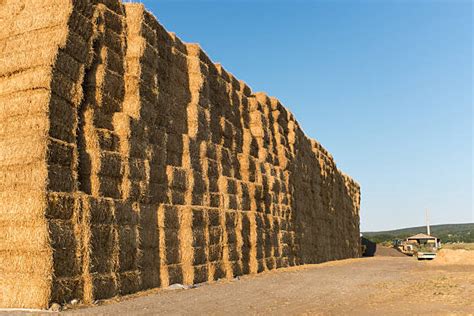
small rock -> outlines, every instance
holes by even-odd
[[[79,304],[77,303],[80,302],[76,299],[72,299],[74,300],[71,300],[70,304],[73,305]]]
[[[187,287],[181,284],[178,283],[170,285],[167,289],[172,290],[183,289],[187,289]]]
[[[61,305],[56,303],[52,303],[54,304],[50,304],[52,305],[50,306],[49,311],[56,312],[60,312],[61,310]]]

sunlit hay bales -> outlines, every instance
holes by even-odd
[[[77,299],[85,303],[157,287],[166,287],[174,283],[193,284],[302,264],[359,256],[359,186],[336,168],[333,158],[319,143],[306,137],[293,116],[278,100],[263,93],[255,93],[220,65],[213,63],[199,45],[183,43],[177,36],[166,31],[141,4],[123,4],[118,0],[48,0],[30,1],[6,0],[1,4],[0,60],[0,307],[47,308],[53,301],[62,304]]]

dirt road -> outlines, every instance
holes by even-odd
[[[379,315],[384,314],[438,314],[443,315],[451,313],[474,314],[474,266],[434,266],[427,261],[419,262],[409,257],[396,257],[385,251],[379,251],[386,256],[341,261],[282,270],[255,276],[248,276],[235,281],[225,281],[189,290],[162,290],[152,294],[98,307],[76,310],[71,313],[144,314],[214,314],[219,315],[264,314],[365,314]]]
[[[183,314],[240,315],[244,314],[311,315],[339,315],[343,314],[358,315],[445,315],[449,314],[474,315],[474,265],[435,265],[408,257],[399,257],[388,256],[370,258],[354,259],[282,270],[253,276],[248,276],[232,281],[223,281],[188,290],[156,290],[144,295],[123,299],[119,302],[112,300],[100,306],[65,311],[66,314],[112,314],[116,315]]]

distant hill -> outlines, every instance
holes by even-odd
[[[442,242],[474,242],[474,223],[470,223],[466,224],[455,224],[433,225],[431,227],[431,235],[435,236],[441,239]],[[418,227],[414,227],[387,231],[373,232],[363,232],[362,234],[367,238],[378,243],[394,240],[392,239],[404,239],[418,233],[426,233],[426,226],[420,226]]]

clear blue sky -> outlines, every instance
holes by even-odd
[[[264,91],[279,98],[296,116],[307,134],[321,142],[334,156],[339,167],[358,181],[362,188],[361,230],[377,230],[424,225],[424,209],[429,207],[432,223],[474,222],[473,205],[473,128],[473,93],[472,69],[473,6],[471,1],[231,1],[148,1],[143,1],[165,27],[187,42],[198,42],[215,62],[221,62],[227,70],[248,83],[254,91]]]

